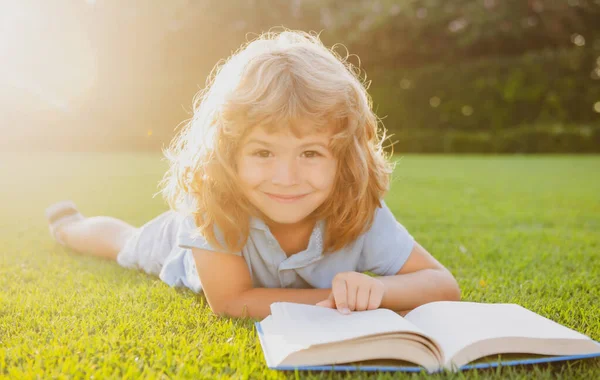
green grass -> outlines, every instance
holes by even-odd
[[[267,370],[251,320],[222,319],[211,315],[204,298],[184,289],[171,288],[153,276],[119,267],[116,263],[78,255],[57,245],[50,239],[43,215],[44,207],[59,199],[73,199],[85,215],[113,215],[138,226],[167,209],[160,196],[152,198],[166,165],[157,154],[0,154],[0,242],[0,378],[57,378],[64,377],[107,378],[211,378],[216,376],[238,378],[296,378],[295,374]],[[481,302],[514,302],[600,341],[600,156],[406,156],[398,163],[392,189],[385,201],[414,237],[456,275],[466,300]],[[436,375],[432,378],[522,378],[600,378],[600,359],[573,362]],[[417,375],[318,373],[298,373],[311,378],[392,378]]]

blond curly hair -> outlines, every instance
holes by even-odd
[[[289,127],[295,135],[303,133],[296,126],[299,120],[308,120],[315,129],[333,128],[330,148],[337,159],[338,166],[333,190],[328,199],[316,209],[311,216],[326,221],[324,252],[333,252],[351,243],[370,228],[375,210],[388,189],[392,167],[381,146],[386,134],[372,108],[372,102],[367,90],[366,80],[361,78],[359,69],[335,51],[324,46],[318,35],[286,29],[278,32],[270,31],[245,44],[227,60],[217,64],[207,80],[206,87],[194,97],[194,116],[187,122],[163,153],[169,162],[169,168],[159,185],[162,195],[172,209],[193,214],[199,234],[210,244],[226,251],[240,251],[248,240],[250,216],[257,216],[256,211],[242,193],[237,174],[235,157],[242,140],[252,128],[259,125],[273,132]],[[222,233],[222,245],[214,234],[218,228]]]

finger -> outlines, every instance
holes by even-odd
[[[369,300],[370,296],[370,288],[367,288],[363,287],[358,289],[356,302],[356,306],[355,310],[359,311],[363,311],[368,309]]]
[[[335,302],[331,293],[330,293],[329,297],[325,300],[321,301],[316,304],[318,306],[329,308],[336,308]]]
[[[368,305],[368,309],[366,310],[374,310],[379,308],[381,304],[383,296],[383,292],[376,288],[371,287],[370,292]]]
[[[336,277],[333,282],[332,287],[332,291],[335,303],[338,310],[343,314],[349,314],[350,312],[348,307],[347,294],[348,290],[347,287],[347,283],[345,279]]]
[[[352,311],[356,310],[356,306],[357,296],[359,288],[358,286],[354,285],[350,282],[346,281],[347,286],[347,296],[348,308],[351,312]]]
[[[324,300],[314,304],[317,306],[329,308],[335,308],[335,306],[332,301],[328,300]]]

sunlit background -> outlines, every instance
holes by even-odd
[[[395,1],[389,0],[181,0],[159,1],[79,0],[32,1],[2,0],[0,4],[0,151],[159,151],[172,137],[178,124],[190,117],[193,95],[202,88],[212,67],[253,36],[276,26],[320,32],[325,44],[343,43],[372,81],[370,89],[376,110],[393,136],[395,152],[600,152],[600,0],[533,0],[511,1],[489,0],[452,1],[432,0]]]

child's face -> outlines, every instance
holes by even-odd
[[[291,132],[269,133],[263,128],[256,127],[243,140],[237,156],[237,168],[244,192],[250,202],[275,223],[290,224],[302,221],[327,199],[333,188],[337,164],[337,160],[329,149],[331,132],[309,134],[298,139]]]

